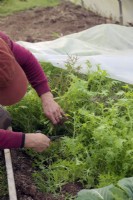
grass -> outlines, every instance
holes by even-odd
[[[8,189],[6,176],[6,172],[4,160],[2,155],[0,154],[1,158],[0,159],[0,200],[3,196],[4,197],[8,195]],[[0,152],[1,153],[1,150]]]
[[[37,7],[42,7],[55,6],[59,4],[60,2],[60,0],[6,0],[1,2],[0,3],[0,16],[5,16],[13,13],[16,12],[32,8]]]

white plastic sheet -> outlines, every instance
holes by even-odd
[[[114,20],[119,21],[119,14],[120,16],[119,9],[119,5],[118,0],[70,0],[71,2],[82,5],[86,8],[100,15],[105,17],[112,18]],[[133,23],[133,0],[121,0],[122,4],[123,16],[124,24]]]
[[[53,65],[61,68],[65,68],[66,62],[72,60],[73,56],[77,61],[74,67],[81,66],[80,73],[86,73],[88,70],[86,62],[89,61],[92,66],[92,70],[96,70],[97,68],[96,66],[100,64],[101,68],[102,69],[106,70],[110,77],[114,79],[133,84],[133,28],[131,27],[120,26],[120,25],[105,24],[103,25],[99,25],[84,31],[65,36],[55,40],[51,41],[41,42],[35,43],[31,43],[20,41],[18,43],[31,51],[39,61],[43,61],[52,63]]]

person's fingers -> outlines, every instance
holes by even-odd
[[[59,108],[57,108],[52,112],[51,113],[51,118],[53,122],[54,120],[54,124],[58,124],[60,121],[60,119],[62,116],[60,112]]]
[[[49,112],[45,112],[46,117],[54,124],[56,124],[57,123],[54,115],[54,112],[50,111]]]
[[[31,148],[37,151],[37,152],[41,152],[48,148],[50,146],[50,142],[51,142],[50,138],[49,138],[45,135],[41,133],[33,133],[29,134],[26,134],[25,137],[25,142],[24,146],[27,148]]]
[[[64,111],[62,110],[60,106],[59,105],[57,109],[54,113],[54,117],[56,121],[56,124],[62,124],[67,120],[68,120],[67,116],[66,116]]]
[[[59,123],[62,117],[62,116],[59,109],[57,109],[53,114],[57,124],[58,123]]]
[[[32,148],[33,150],[40,153],[46,150],[48,148]]]
[[[61,116],[60,118],[62,122],[66,122],[64,121],[68,120],[68,118],[63,110],[60,108],[60,112]]]
[[[50,107],[46,107],[44,110],[44,112],[47,117],[54,125],[58,124],[62,124],[63,122],[67,120],[66,116],[64,112],[61,108],[57,103],[52,104]]]
[[[60,113],[64,116],[65,116],[65,112],[60,108]]]
[[[58,122],[55,116],[56,115],[52,113],[49,118],[52,122],[53,124],[57,124]]]

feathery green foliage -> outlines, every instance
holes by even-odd
[[[43,117],[40,101],[32,90],[29,90],[25,98],[18,104],[9,108],[10,111],[14,119],[15,129],[18,128],[27,132],[32,132],[39,128],[46,134],[57,135],[67,135],[61,139],[53,143],[49,149],[43,153],[39,154],[35,153],[32,151],[28,151],[29,155],[35,159],[33,165],[35,168],[34,179],[41,190],[47,192],[58,193],[63,185],[69,182],[81,182],[85,188],[102,187],[112,183],[115,183],[122,178],[132,176],[133,166],[133,141],[132,137],[133,131],[133,125],[132,121],[133,117],[133,86],[125,83],[107,78],[107,73],[98,67],[97,72],[90,72],[86,75],[79,74],[73,70],[73,66],[69,65],[68,69],[64,70],[52,67],[51,64],[46,63],[42,65],[48,77],[55,98],[66,112],[70,119],[63,125],[59,127],[53,127],[49,121]]]

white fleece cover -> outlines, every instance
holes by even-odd
[[[82,5],[84,7],[94,12],[99,15],[109,18],[110,18],[116,21],[119,21],[120,12],[119,9],[119,1],[117,0],[68,0],[76,4]],[[133,0],[121,0],[122,3],[123,19],[124,24],[133,23]]]
[[[104,24],[102,25],[98,25],[92,28],[85,30],[81,32],[68,35],[52,41],[48,41],[35,43],[31,43],[22,41],[18,41],[18,43],[32,52],[39,61],[49,62],[53,64],[54,66],[65,69],[66,67],[66,62],[76,59],[77,60],[74,67],[81,66],[80,73],[87,73],[88,69],[86,62],[89,61],[92,66],[91,70],[97,70],[96,66],[100,64],[101,69],[106,70],[110,77],[113,79],[119,80],[128,83],[133,84],[133,27],[129,27],[112,24]]]

